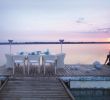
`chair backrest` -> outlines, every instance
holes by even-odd
[[[25,58],[27,58],[23,55],[13,55],[13,59],[14,63],[16,61],[25,61]]]
[[[46,60],[54,60],[55,61],[57,57],[55,56],[57,55],[44,55],[42,56],[42,60],[45,64]]]
[[[13,59],[11,55],[7,54],[5,54],[6,60],[6,68],[12,68],[13,66]]]
[[[35,60],[40,61],[40,55],[28,55],[28,61]]]
[[[64,63],[65,53],[59,53],[61,54],[57,54],[57,68],[63,68],[64,67]]]

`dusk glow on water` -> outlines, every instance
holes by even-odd
[[[110,44],[63,44],[63,52],[66,54],[65,59],[65,64],[92,64],[96,61],[98,61],[103,64],[104,64],[105,60],[109,50],[110,50]],[[25,52],[29,53],[38,51],[45,52],[48,48],[49,50],[51,55],[52,54],[56,54],[61,53],[61,51],[60,44],[46,44],[48,45],[42,44],[37,44],[39,45],[35,44],[37,45],[13,45],[12,48],[12,54],[17,54],[21,52]],[[0,45],[0,48],[3,48],[0,50],[0,54],[2,58],[0,61],[0,65],[2,65],[6,63],[6,59],[5,54],[9,54],[10,52],[9,45]]]

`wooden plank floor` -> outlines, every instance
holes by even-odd
[[[9,79],[9,80],[5,87],[3,89],[0,93],[0,100],[71,100],[71,99],[61,83],[56,77],[33,77],[35,78],[31,77],[17,77],[19,78]]]
[[[78,65],[67,64],[63,67],[65,68],[57,69],[57,72],[55,76],[54,72],[54,68],[53,68],[49,66],[46,67],[46,72],[45,76],[43,73],[43,69],[41,66],[41,71],[39,74],[38,71],[37,66],[36,68],[34,67],[30,70],[30,74],[28,76],[27,71],[27,67],[26,69],[26,73],[24,76],[23,72],[22,67],[21,68],[17,68],[16,66],[15,75],[15,76],[20,77],[25,76],[26,77],[31,77],[29,76],[34,77],[34,76],[37,77],[65,77],[80,76],[110,76],[110,66],[103,66],[103,64],[101,69],[97,69],[92,65],[82,65],[80,64]],[[6,69],[6,67],[4,66],[2,67],[0,67],[0,75],[12,75],[12,69]]]

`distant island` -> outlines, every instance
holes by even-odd
[[[21,44],[19,45],[26,44],[61,44],[60,42],[12,42],[11,44],[15,45],[13,44],[18,45]],[[106,44],[110,44],[110,42],[63,42],[62,44]],[[0,45],[9,45],[11,43],[7,42],[0,42]]]

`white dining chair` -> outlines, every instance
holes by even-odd
[[[12,55],[8,54],[5,54],[6,60],[6,68],[13,68],[13,59]]]
[[[28,74],[29,74],[30,69],[33,64],[35,66],[38,67],[38,71],[40,74],[40,55],[28,55]]]
[[[22,66],[24,74],[25,74],[25,58],[27,58],[23,55],[13,55],[13,64],[14,62],[13,71],[13,75],[15,72],[15,67],[17,66],[19,66],[17,67]]]
[[[64,68],[64,63],[65,53],[59,53],[61,54],[57,54],[57,57],[56,68]]]
[[[56,57],[57,59],[56,55],[43,55],[42,58],[42,63],[44,70],[44,76],[45,74],[47,64],[51,64],[49,65],[54,66],[55,72],[56,75]]]

